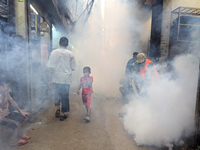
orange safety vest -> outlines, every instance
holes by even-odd
[[[156,69],[155,65],[151,60],[147,59],[145,59],[145,64],[143,70],[140,65],[140,73],[144,81],[145,79],[146,72],[146,68],[147,68],[149,63],[153,63],[153,68],[154,66],[153,71],[153,76],[157,78],[159,78],[159,75]]]

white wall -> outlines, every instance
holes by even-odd
[[[149,19],[144,25],[141,31],[140,41],[141,51],[142,52],[146,54],[147,54],[148,46],[151,33],[151,21],[152,21],[150,17]]]
[[[172,11],[177,8],[181,6],[184,7],[189,7],[200,8],[200,0],[164,0],[163,9],[163,16],[162,27],[161,50],[161,56],[166,56],[168,55],[169,41],[170,33],[171,15],[171,11]],[[147,44],[150,37],[151,27],[151,19],[145,23],[143,28],[141,32],[141,47],[142,51],[146,52],[147,48]]]
[[[173,10],[179,7],[179,6],[188,7],[200,8],[200,1],[198,0],[172,0],[172,10]]]

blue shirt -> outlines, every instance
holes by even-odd
[[[135,61],[133,58],[129,60],[126,66],[125,74],[126,73],[127,74],[131,72],[131,66],[135,63],[136,59]]]

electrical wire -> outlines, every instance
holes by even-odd
[[[95,0],[92,0],[90,3],[90,7],[88,11],[87,18],[86,16],[85,23],[87,21],[91,13],[92,7],[93,9],[94,1]]]
[[[82,16],[86,11],[87,9],[88,11],[88,16],[86,18],[87,20],[89,15],[90,15],[94,2],[94,0],[91,0],[89,3],[89,0],[87,0],[87,4],[85,9],[83,11],[77,18],[75,22],[77,22]],[[89,11],[88,9],[89,7]]]
[[[68,14],[72,17],[73,15],[73,20],[75,20],[79,17],[78,12],[78,7],[83,7],[81,6],[86,5],[84,4],[88,2],[88,0],[84,0],[83,2],[80,2],[80,0],[76,0],[74,4],[73,2],[71,6],[69,6],[69,0],[68,3],[67,2],[65,2],[69,11],[68,10]],[[73,7],[76,5],[76,8]],[[72,11],[75,10],[75,12]]]

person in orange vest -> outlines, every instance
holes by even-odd
[[[144,53],[139,53],[137,56],[137,61],[136,59],[137,65],[137,71],[139,72],[141,79],[139,80],[143,80],[140,82],[142,82],[142,86],[148,86],[151,82],[154,79],[158,79],[159,77],[159,75],[157,71],[154,63],[150,60],[146,58]]]

